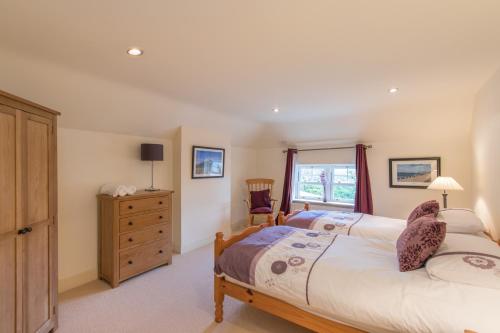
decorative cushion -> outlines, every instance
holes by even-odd
[[[445,241],[436,253],[426,262],[426,270],[431,279],[442,280],[488,288],[500,289],[500,247],[494,242],[484,237],[468,234],[448,233]]]
[[[272,213],[272,208],[268,207],[257,207],[259,208],[252,209],[251,212],[253,214],[268,214]]]
[[[400,271],[403,272],[417,269],[423,266],[423,265],[428,258],[437,251],[444,239],[446,234],[446,223],[440,222],[435,218],[431,216],[423,216],[413,222],[402,232],[397,241],[397,245],[396,245]]]
[[[437,216],[437,219],[446,223],[447,225],[447,233],[460,233],[477,234],[485,231],[485,227],[481,221],[472,210],[461,208],[455,208],[451,209],[446,209],[440,210]]]
[[[414,221],[423,216],[430,215],[434,216],[434,217],[438,214],[439,210],[439,203],[435,200],[431,200],[423,203],[416,207],[410,214],[407,220],[407,225],[411,224]]]
[[[250,192],[251,196],[251,208],[252,210],[258,208],[264,207],[268,207],[271,208],[270,192],[269,188],[265,190],[259,191],[252,191]]]

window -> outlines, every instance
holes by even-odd
[[[356,177],[356,170],[354,164],[319,164],[315,165],[309,164],[300,164],[296,166],[294,181],[294,189],[293,198],[297,200],[304,200],[337,203],[347,203],[354,204]]]

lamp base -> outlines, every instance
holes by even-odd
[[[156,191],[160,191],[160,189],[156,188],[151,188],[153,187],[149,188],[146,188],[145,191],[152,192]]]
[[[445,192],[442,194],[443,198],[443,205],[446,210],[447,207],[447,198],[448,194]]]

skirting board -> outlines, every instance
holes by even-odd
[[[58,292],[61,293],[80,286],[90,282],[98,279],[98,270],[87,271],[70,277],[64,278],[58,280]]]

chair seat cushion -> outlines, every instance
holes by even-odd
[[[253,214],[268,214],[272,213],[272,208],[270,207],[257,207],[259,208],[252,209],[251,212]]]
[[[264,207],[272,208],[271,204],[270,191],[269,189],[268,189],[264,190],[258,191],[252,191],[250,192],[251,196],[251,210]]]

